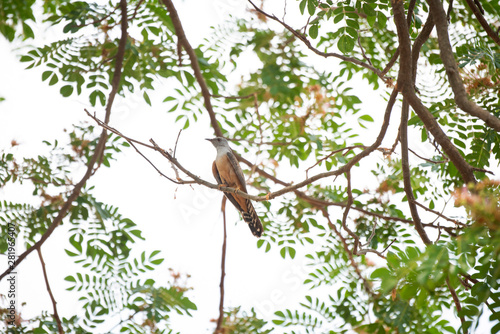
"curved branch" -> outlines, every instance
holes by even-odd
[[[196,54],[189,42],[186,36],[181,22],[177,12],[171,0],[162,0],[163,3],[167,8],[178,39],[178,44],[184,48],[189,57],[194,74],[195,77],[201,89],[205,107],[209,114],[210,120],[216,136],[220,137],[224,136],[216,118],[211,101],[211,94],[204,78],[202,74]]]
[[[402,157],[401,161],[402,165],[404,190],[408,201],[408,206],[409,206],[411,215],[415,224],[415,228],[423,241],[427,246],[432,243],[427,234],[422,224],[416,205],[416,201],[411,184],[411,176],[408,157],[408,123],[409,105],[406,99],[403,100],[402,110],[400,132],[401,153]]]
[[[412,60],[410,40],[404,14],[403,2],[399,0],[391,0],[394,13],[394,19],[398,33],[400,53],[400,68],[397,81],[397,88],[402,92],[404,97],[409,103],[422,121],[427,129],[433,136],[443,149],[446,154],[456,167],[465,183],[476,182],[473,172],[475,170],[467,162],[443,131],[433,116],[416,95],[411,77],[413,72],[412,67]]]
[[[500,38],[496,32],[492,29],[482,14],[480,8],[475,4],[473,0],[465,0],[471,10],[476,17],[478,21],[481,25],[487,34],[496,44],[500,46]]]
[[[48,279],[48,277],[44,260],[42,256],[41,250],[39,247],[37,250],[41,264],[44,278],[46,285],[47,290],[49,294],[53,307],[54,315],[57,325],[59,334],[64,334],[64,331],[62,325],[61,320],[58,314],[56,303],[57,305],[57,303],[52,293]]]
[[[35,244],[20,255],[13,265],[8,268],[5,272],[0,275],[0,281],[22,262],[32,251],[40,249],[41,245],[45,242],[59,225],[70,209],[73,203],[79,195],[81,190],[87,181],[93,174],[95,165],[102,157],[107,139],[107,130],[103,129],[98,142],[95,152],[88,165],[85,173],[81,180],[76,184],[68,198],[61,208],[56,217],[49,226],[40,239]],[[118,87],[121,77],[123,60],[125,52],[126,40],[128,35],[127,30],[128,25],[127,18],[127,0],[121,0],[120,3],[122,22],[121,23],[121,35],[117,53],[112,83],[112,88],[107,101],[105,120],[109,122],[112,104],[119,87]]]
[[[458,69],[450,42],[448,32],[448,25],[445,12],[441,0],[427,0],[436,25],[441,58],[447,73],[448,79],[455,96],[455,100],[459,108],[470,115],[478,118],[484,121],[486,125],[498,132],[500,132],[500,119],[496,117],[473,102],[469,100]]]
[[[456,292],[454,288],[451,284],[449,280],[449,276],[447,277],[446,278],[446,283],[451,295],[453,300],[458,314],[460,313],[462,309],[460,301]],[[465,319],[463,315],[459,315],[463,327],[465,324]],[[464,329],[464,333],[468,333],[465,331],[465,327]]]

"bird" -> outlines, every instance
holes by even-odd
[[[224,186],[235,188],[246,193],[247,193],[246,184],[244,176],[240,166],[226,139],[221,137],[216,137],[211,139],[206,139],[213,144],[217,151],[216,158],[212,165],[212,172],[218,184]],[[264,230],[262,224],[250,200],[233,193],[227,192],[223,192],[227,198],[236,208],[241,214],[244,220],[248,225],[253,235],[260,238]]]

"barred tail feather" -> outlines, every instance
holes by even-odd
[[[259,237],[261,236],[263,231],[263,227],[257,214],[250,200],[246,199],[246,202],[247,212],[242,212],[242,215],[245,222],[247,222],[251,231],[254,236]]]

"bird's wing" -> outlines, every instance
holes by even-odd
[[[214,160],[212,167],[212,171],[214,176],[217,181],[218,185],[219,184],[229,185],[227,181],[222,179],[216,165],[216,163]],[[241,206],[235,198],[232,193],[224,192],[226,196],[230,201],[237,209],[238,211],[243,212],[244,212]]]
[[[222,184],[223,183],[220,176],[219,172],[216,165],[216,163],[214,160],[212,167],[212,171],[215,178],[218,184]]]
[[[228,152],[227,155],[229,161],[240,183],[240,190],[247,192],[246,186],[246,182],[242,171],[240,166],[235,156],[232,152]]]

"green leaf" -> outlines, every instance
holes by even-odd
[[[310,37],[314,39],[318,37],[318,25],[314,24],[316,25],[311,25],[311,27],[309,29],[309,33]]]
[[[390,271],[386,268],[384,267],[374,270],[370,277],[373,279],[376,278],[380,278],[384,279],[390,277]]]
[[[31,62],[35,60],[30,56],[26,55],[25,55],[23,55],[22,57],[21,55],[20,62]]]
[[[55,84],[59,81],[58,76],[54,73],[52,76],[50,82],[49,80],[49,85],[51,86]]]
[[[375,25],[376,21],[376,17],[374,16],[367,16],[366,18],[367,22],[372,29]]]
[[[302,0],[299,5],[299,7],[301,14],[304,14],[306,5],[307,5],[307,1],[309,0]]]
[[[63,279],[66,281],[76,283],[76,279],[72,276],[67,276]]]
[[[354,48],[355,42],[353,38],[348,35],[342,35],[339,39],[337,45],[340,51],[345,54],[351,52]]]
[[[317,4],[317,0],[308,0],[307,2],[307,6],[309,15],[313,16],[316,10]]]
[[[48,71],[44,71],[42,74],[42,81],[44,81],[48,79],[52,74],[53,72],[49,70]]]
[[[183,130],[187,129],[188,128],[190,124],[189,119],[186,119],[184,126],[183,125]]]
[[[387,19],[386,15],[382,12],[378,12],[377,15],[377,19],[379,27],[377,28],[382,29],[386,28],[387,23]]]
[[[367,122],[374,122],[373,118],[370,115],[366,114],[367,115],[363,115],[359,117],[359,119]]]
[[[149,97],[149,96],[145,90],[143,93],[143,97],[147,104],[151,106],[151,101]]]
[[[344,18],[344,14],[342,11],[341,13],[335,16],[333,21],[335,22],[333,23],[339,23]]]
[[[284,248],[281,248],[280,253],[281,256],[284,260],[286,256],[286,247],[282,247]]]
[[[376,14],[377,14],[375,10],[372,6],[371,4],[365,3],[363,5],[363,9],[364,13],[368,16],[376,16]]]
[[[27,23],[23,21],[22,24],[24,37],[27,39],[28,38],[33,38],[35,37],[34,33],[32,29]]]
[[[62,87],[61,86],[60,93],[63,97],[68,97],[72,94],[74,89],[73,86],[69,85],[66,85]]]

